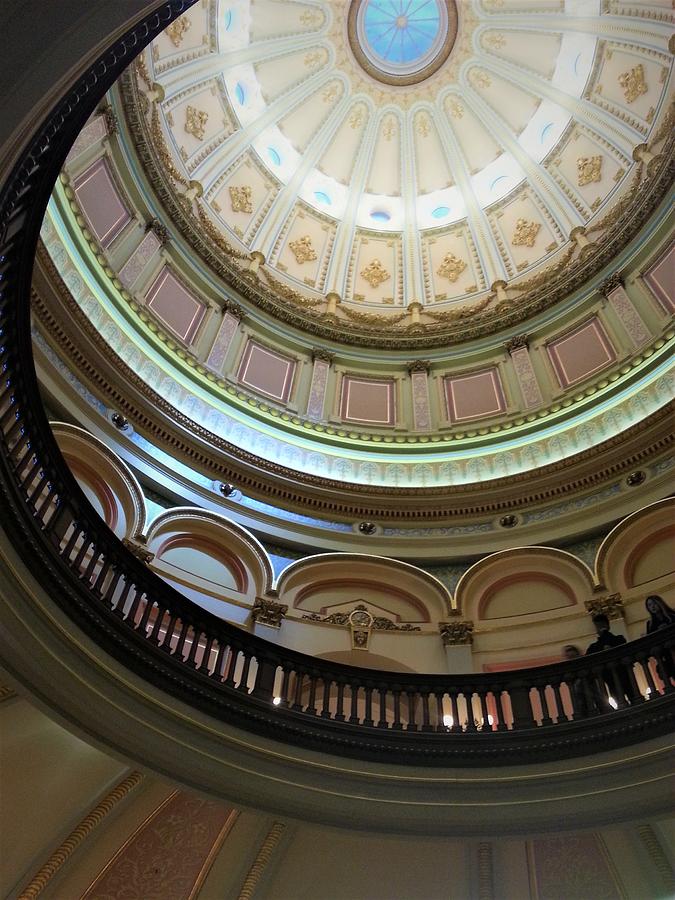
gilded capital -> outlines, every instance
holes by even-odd
[[[288,609],[288,605],[261,598],[256,598],[251,614],[254,622],[260,624],[279,629]]]
[[[241,321],[244,317],[244,312],[241,306],[233,300],[227,299],[223,304],[222,311],[223,309],[223,315],[229,314]]]
[[[519,349],[528,348],[529,344],[528,335],[524,334],[514,336],[505,342],[504,347],[510,354]]]
[[[473,635],[474,623],[471,621],[459,621],[455,622],[445,622],[439,623],[439,630],[444,646],[469,645],[473,643]]]
[[[335,360],[335,354],[323,348],[312,348],[312,361],[320,360],[324,361],[330,364]]]
[[[153,218],[146,224],[146,233],[152,231],[160,242],[161,245],[166,245],[170,239],[169,236],[168,230],[164,224],[157,218]]]
[[[407,370],[409,374],[416,372],[420,372],[429,373],[431,366],[431,362],[428,360],[417,359],[407,362]]]
[[[622,619],[624,607],[619,592],[602,597],[598,597],[585,601],[585,606],[590,615],[594,615],[600,613],[605,615],[610,619]]]
[[[613,291],[617,288],[623,286],[623,280],[621,275],[619,272],[615,272],[604,280],[603,280],[599,286],[600,292],[607,297]]]

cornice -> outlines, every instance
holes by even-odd
[[[34,287],[32,295],[33,310],[60,357],[105,404],[122,412],[147,439],[162,447],[170,447],[173,457],[219,481],[233,483],[250,495],[319,517],[422,523],[483,519],[524,508],[538,507],[591,491],[661,457],[675,444],[671,423],[671,404],[595,447],[531,471],[491,480],[488,495],[482,482],[451,486],[402,488],[345,482],[305,474],[263,459],[196,424],[146,385],[102,340],[67,292],[61,294],[57,312]],[[72,324],[62,321],[65,311]]]

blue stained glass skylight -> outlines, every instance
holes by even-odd
[[[372,55],[386,63],[407,66],[425,58],[436,43],[442,23],[439,9],[438,0],[367,0],[363,23],[364,36]]]
[[[370,218],[376,221],[381,222],[388,222],[391,217],[386,211],[382,210],[375,210],[370,213]]]
[[[434,209],[431,213],[432,217],[439,219],[445,218],[449,215],[450,211],[449,207],[445,206],[439,206]]]
[[[237,82],[235,90],[237,100],[240,105],[244,105],[246,99],[246,95],[245,90],[241,82]]]

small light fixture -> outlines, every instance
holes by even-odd
[[[281,704],[281,700],[282,698],[278,696],[275,696],[273,699],[273,705],[277,706]]]

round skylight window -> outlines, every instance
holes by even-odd
[[[437,71],[447,58],[454,42],[457,30],[457,8],[454,0],[352,0],[348,22],[350,45],[358,61],[369,74],[385,83],[407,85],[421,81]]]

